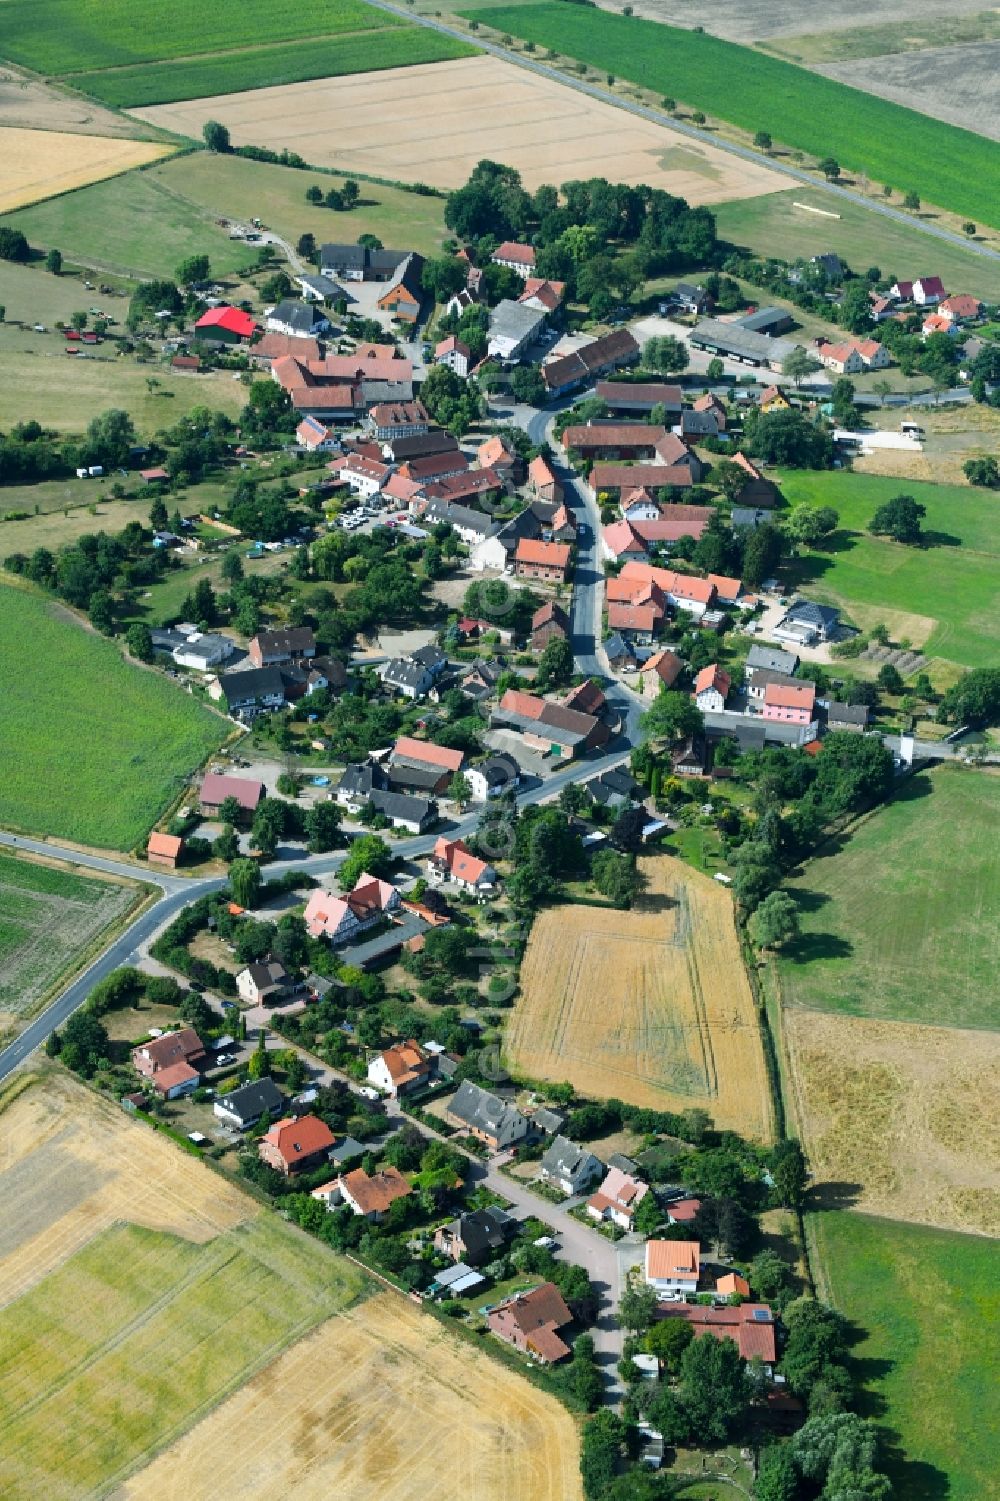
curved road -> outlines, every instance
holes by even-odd
[[[814,175],[757,151],[727,141],[654,108],[622,98],[606,88],[580,80],[555,68],[428,16],[421,15],[385,0],[370,0],[371,4],[407,21],[428,27],[537,74],[643,119],[672,130],[813,188],[820,188],[840,198],[906,226],[957,246],[988,259],[1000,260],[999,252],[932,223],[916,219],[902,211],[841,186],[818,181]]]

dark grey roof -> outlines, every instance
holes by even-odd
[[[761,686],[765,687],[769,685],[788,686],[801,686],[801,680],[797,679],[790,673],[766,667],[755,667],[753,671],[752,684],[754,688]]]
[[[830,701],[827,707],[827,714],[828,722],[836,721],[850,724],[867,725],[870,713],[869,708],[864,705],[850,705],[836,701]]]
[[[395,761],[390,769],[390,788],[395,791],[401,788],[434,791],[443,778],[449,774],[441,767],[417,766]]]
[[[450,434],[438,429],[433,429],[423,434],[387,439],[384,446],[390,450],[395,461],[399,462],[404,460],[457,451],[459,446],[456,439]]]
[[[430,673],[425,666],[408,658],[397,658],[389,661],[382,669],[381,676],[383,681],[393,687],[406,688],[419,692],[429,683]]]
[[[463,1214],[448,1227],[463,1243],[469,1255],[478,1259],[492,1250],[500,1251],[517,1232],[518,1222],[515,1217],[498,1208],[491,1207]]]
[[[434,801],[389,790],[372,790],[369,800],[377,812],[390,819],[422,824],[436,816],[437,806]]]
[[[369,406],[397,401],[409,401],[413,399],[413,383],[412,378],[393,380],[382,380],[363,377],[361,383],[361,395],[363,403]]]
[[[792,674],[798,665],[798,655],[763,644],[755,644],[750,647],[746,660],[746,668],[765,669]]]
[[[500,1098],[470,1081],[463,1081],[448,1107],[449,1113],[467,1124],[496,1139],[500,1146],[512,1144],[526,1134],[527,1120],[513,1104]]]
[[[784,328],[790,325],[793,321],[790,314],[784,309],[772,306],[758,308],[755,312],[746,315],[737,320],[739,326],[752,332],[765,333],[772,329]]]
[[[573,1178],[593,1155],[586,1146],[574,1142],[560,1135],[554,1139],[541,1158],[541,1167],[544,1172]]]
[[[533,1127],[547,1134],[554,1134],[562,1130],[566,1119],[564,1113],[553,1110],[548,1107],[541,1107],[534,1112],[531,1118]]]
[[[624,1154],[620,1153],[612,1153],[607,1160],[607,1167],[617,1167],[622,1172],[635,1176],[645,1177],[644,1171],[638,1163]]]
[[[411,652],[408,659],[425,667],[429,670],[439,669],[447,664],[447,657],[435,643],[431,642]]]
[[[328,326],[329,321],[324,312],[314,303],[308,303],[294,299],[286,298],[279,302],[268,316],[271,320],[290,326],[296,334],[309,335],[322,328]]]
[[[690,339],[694,347],[735,354],[750,361],[781,363],[797,346],[792,340],[774,339],[739,325],[709,318],[701,320],[691,332]]]
[[[641,795],[642,789],[639,783],[623,768],[611,768],[595,781],[590,784],[592,793],[597,786],[602,786],[612,792],[630,798],[636,798]]]
[[[331,1161],[338,1164],[355,1159],[364,1155],[366,1149],[363,1144],[352,1137],[347,1136],[337,1142],[328,1154]]]
[[[843,279],[844,268],[839,256],[833,253],[822,253],[812,257],[812,263],[820,266],[831,280],[838,282]]]
[[[281,671],[275,666],[221,674],[219,679],[223,694],[230,709],[259,702],[274,695],[284,700],[285,692]]]
[[[317,296],[327,299],[337,298],[346,295],[345,290],[334,280],[319,273],[311,273],[307,274],[300,274],[296,278],[301,285],[307,288]]]
[[[612,632],[604,642],[604,649],[611,663],[627,659],[633,659],[633,654],[631,649],[617,632]]]
[[[477,764],[473,769],[483,776],[490,787],[501,787],[516,780],[520,776],[521,768],[513,756],[503,753],[498,753]]]
[[[533,337],[535,331],[541,328],[545,321],[546,314],[517,301],[504,299],[493,308],[490,315],[489,334],[491,338],[499,337],[512,339],[518,341]]]
[[[698,300],[703,300],[705,296],[704,288],[696,285],[683,282],[679,282],[675,286],[673,294],[677,299],[682,299],[691,301]]]
[[[284,1108],[284,1097],[271,1078],[266,1077],[257,1081],[246,1083],[220,1099],[219,1103],[247,1124],[257,1121],[266,1111],[276,1118]]]
[[[755,530],[762,522],[771,520],[769,511],[762,508],[739,506],[734,505],[731,512],[731,523],[734,528],[751,528]]]
[[[465,530],[474,531],[483,538],[490,537],[498,528],[493,519],[482,512],[439,498],[433,498],[427,504],[422,514],[422,519],[426,522],[443,522]]]
[[[348,764],[337,786],[337,790],[355,796],[369,797],[375,791],[389,789],[389,778],[383,767],[373,762]]]
[[[716,436],[719,432],[719,423],[717,415],[711,411],[702,411],[684,410],[681,419],[682,433],[687,434]]]
[[[827,629],[839,622],[839,609],[804,599],[793,599],[784,617],[786,621],[800,622]]]
[[[408,259],[412,252],[387,249],[375,250],[355,244],[326,243],[320,248],[320,266],[332,266],[342,270],[369,271],[375,275],[384,276],[394,272],[400,264]]]

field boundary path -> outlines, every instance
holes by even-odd
[[[368,0],[372,6],[478,48],[482,51],[577,91],[601,102],[613,105],[637,117],[687,136],[715,149],[723,150],[757,167],[762,166],[813,189],[820,188],[842,199],[899,223],[988,259],[1000,261],[1000,253],[957,233],[919,219],[838,185],[819,181],[807,172],[747,147],[729,142],[652,107],[624,99],[605,88],[567,75],[558,69],[535,60],[431,17],[421,15],[385,0]]]

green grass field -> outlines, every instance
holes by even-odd
[[[996,499],[989,491],[877,476],[798,471],[780,476],[781,489],[789,503],[829,504],[839,512],[842,528],[829,551],[806,553],[789,571],[795,584],[814,597],[856,613],[856,624],[874,624],[882,612],[924,617],[924,624],[935,622],[926,638],[912,636],[925,654],[967,667],[991,665],[997,660],[997,641],[1000,636],[1000,541],[996,528]],[[877,507],[892,496],[908,493],[926,507],[925,532],[947,539],[942,545],[913,548],[863,533]]]
[[[1000,160],[995,143],[769,56],[704,33],[555,2],[463,11],[463,16],[579,60],[750,131],[767,130],[779,142],[822,157],[833,155],[843,166],[904,191],[914,191],[929,202],[987,224],[1000,225]]]
[[[819,189],[800,186],[782,192],[712,205],[720,236],[761,255],[791,260],[829,250],[840,255],[854,270],[862,274],[875,264],[887,275],[910,278],[912,268],[933,263],[949,290],[967,291],[988,301],[1000,300],[1000,262],[940,240],[931,241],[922,229],[899,223]],[[816,215],[794,206],[797,201],[824,211]],[[898,206],[901,196],[897,191],[891,201]]]
[[[882,1430],[896,1501],[982,1501],[994,1494],[1000,1465],[1000,1410],[992,1396],[1000,1381],[1000,1349],[996,1337],[1000,1308],[996,1271],[997,1243],[988,1239],[945,1232],[844,1212],[809,1216],[807,1226],[821,1292],[866,1333],[852,1351],[867,1397],[867,1410]]]
[[[281,40],[329,35],[368,28],[386,28],[401,24],[387,12],[374,11],[360,0],[332,0],[319,14],[290,0],[225,0],[208,7],[196,0],[175,0],[166,8],[154,0],[4,0],[0,54],[45,75],[75,74],[91,68],[110,68]]]
[[[788,888],[800,905],[801,936],[779,960],[783,992],[789,1005],[875,1018],[970,1028],[1000,1028],[995,978],[1000,960],[1000,867],[995,856],[1000,834],[1000,777],[992,772],[943,765],[903,783],[895,800],[863,822],[842,846],[809,861]]]
[[[47,1496],[59,1500],[104,1493],[312,1327],[356,1299],[362,1283],[359,1274],[270,1215],[263,1215],[202,1245],[130,1224],[105,1230],[0,1314],[0,1490],[11,1501]],[[53,1434],[71,1432],[73,1441],[53,1442]]]
[[[128,665],[115,646],[58,614],[56,605],[19,589],[0,585],[0,659],[5,665],[3,711],[0,715],[0,826],[91,845],[126,850],[142,839],[172,795],[227,735],[227,724],[160,675]]]
[[[72,78],[73,86],[112,106],[134,108],[383,69],[430,63],[475,55],[476,48],[429,29],[399,24],[397,30],[367,30],[334,38],[272,46],[151,65],[82,73]],[[369,11],[363,25],[378,26],[379,19],[392,20],[387,12]]]
[[[0,1011],[26,1017],[34,1012],[59,980],[93,941],[130,907],[139,893],[136,887],[80,876],[67,869],[47,866],[6,854],[0,854]]]

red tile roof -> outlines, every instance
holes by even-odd
[[[515,556],[516,562],[532,565],[537,565],[560,569],[565,572],[569,565],[571,550],[570,544],[555,543],[522,538],[518,542]]]
[[[407,736],[401,736],[396,742],[393,754],[393,760],[417,761],[423,764],[440,767],[444,770],[455,772],[459,771],[464,761],[464,752]]]
[[[207,310],[195,323],[196,330],[206,330],[219,328],[235,334],[242,338],[249,338],[256,332],[258,325],[251,316],[239,309],[229,306],[224,306]]]
[[[335,1137],[324,1122],[314,1115],[306,1115],[296,1119],[286,1118],[275,1123],[264,1135],[262,1140],[273,1146],[284,1161],[289,1165],[331,1148],[335,1142]]]
[[[154,831],[150,834],[147,846],[147,854],[152,855],[157,855],[169,858],[177,858],[181,851],[183,843],[182,838]]]
[[[535,248],[530,245],[508,241],[502,243],[493,253],[492,260],[497,263],[508,261],[527,267],[534,267],[536,259]]]

